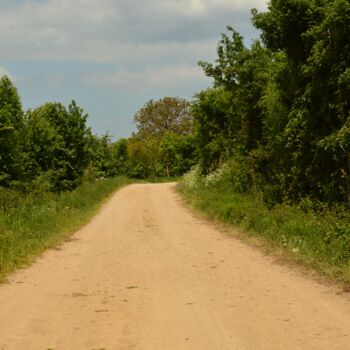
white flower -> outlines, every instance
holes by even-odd
[[[213,185],[214,185],[220,182],[229,169],[229,165],[226,163],[224,163],[218,168],[214,171],[207,175],[204,180],[204,183],[206,187]]]
[[[183,176],[183,178],[182,182],[184,186],[190,189],[197,189],[201,180],[200,169],[198,165],[192,167],[192,169]]]

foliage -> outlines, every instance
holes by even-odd
[[[232,152],[232,147],[236,140],[236,135],[232,133],[239,128],[239,116],[235,113],[234,104],[232,100],[232,94],[222,88],[212,88],[201,92],[195,96],[195,100],[192,106],[192,113],[196,130],[196,135],[198,146],[199,159],[202,170],[206,173],[216,168],[222,160],[228,157]]]
[[[162,176],[161,167],[158,161],[160,157],[159,154],[159,148],[157,140],[154,138],[147,138],[143,139],[136,136],[134,136],[129,139],[128,144],[128,158],[127,175],[133,178],[137,178],[142,179],[142,178]]]
[[[194,165],[191,170],[184,174],[179,185],[181,188],[185,188],[190,191],[192,192],[198,189],[199,186],[202,179],[201,176],[201,171],[199,165]]]
[[[111,137],[107,134],[100,137],[94,135],[90,135],[89,140],[89,166],[88,171],[90,172],[90,176],[97,178],[112,177],[117,175],[126,174],[126,166],[128,157],[127,146],[127,139],[121,139],[116,142],[111,142]]]
[[[122,138],[115,142],[112,146],[112,150],[111,150],[114,156],[114,165],[116,168],[116,174],[126,174],[127,170],[128,152],[128,140],[124,138]]]
[[[262,190],[269,206],[286,201],[300,201],[304,196],[331,203],[350,202],[350,134],[349,127],[350,105],[348,99],[350,86],[349,82],[350,46],[350,5],[348,1],[340,0],[327,1],[323,0],[270,0],[266,13],[252,10],[253,24],[262,31],[262,42],[255,42],[248,48],[244,46],[244,40],[232,27],[228,27],[228,33],[222,35],[218,45],[216,63],[199,62],[206,75],[213,78],[213,87],[197,94],[192,107],[196,135],[199,146],[199,163],[203,174],[210,173],[230,159],[239,160],[242,168],[249,168],[247,182],[251,190]]]
[[[7,76],[0,80],[0,186],[27,192],[58,192],[75,189],[81,182],[84,175],[90,179],[112,177],[118,175],[126,175],[137,178],[176,177],[188,171],[197,161],[196,141],[193,136],[193,123],[189,101],[176,97],[166,97],[156,101],[150,100],[137,112],[134,119],[138,132],[127,139],[123,139],[113,142],[108,134],[100,136],[93,134],[86,124],[88,115],[74,101],[67,107],[60,103],[48,103],[23,113],[20,99],[16,89]]]
[[[236,139],[246,152],[258,146],[262,133],[262,121],[263,115],[260,105],[256,103],[261,98],[269,76],[269,67],[273,57],[270,51],[261,45],[258,41],[253,43],[250,49],[244,47],[243,38],[231,27],[227,27],[230,36],[223,33],[217,49],[218,58],[215,65],[210,63],[204,62],[199,63],[202,67],[206,75],[213,78],[215,87],[220,87],[229,95],[229,103],[231,107],[229,111],[229,117],[224,120],[218,120],[217,126],[221,129],[226,129],[228,133],[227,137]]]
[[[108,179],[89,181],[85,181],[76,190],[57,193],[44,192],[33,194],[25,194],[5,188],[0,188],[0,280],[9,272],[31,261],[43,251],[48,248],[63,242],[77,229],[89,220],[107,197],[117,189],[129,183],[128,179],[124,177],[116,177]]]
[[[167,132],[163,137],[160,143],[160,159],[164,169],[165,175],[168,177],[174,177],[179,176],[183,174],[188,171],[191,167],[195,165],[196,161],[196,147],[194,137],[193,135],[179,135],[172,132]]]
[[[93,134],[86,124],[88,115],[73,101],[66,107],[60,103],[47,103],[33,110],[28,110],[25,114],[22,110],[21,102],[15,87],[7,76],[0,78],[0,186],[18,190],[26,193],[57,192],[71,190],[77,187],[82,181],[84,174],[92,179],[96,178],[116,176],[118,174],[125,174],[127,170],[128,142],[125,138],[113,143],[108,135],[98,136]]]
[[[271,209],[267,208],[261,197],[257,194],[236,191],[232,191],[232,179],[229,171],[230,163],[222,166],[216,171],[205,176],[201,175],[200,171],[197,166],[190,172],[185,175],[177,187],[191,205],[211,218],[239,228],[244,232],[245,237],[252,236],[269,249],[274,247],[289,253],[292,259],[300,261],[327,275],[344,282],[350,283],[350,217],[347,209],[341,206],[331,209],[321,203],[305,198],[297,205],[288,205],[284,204],[275,206]]]
[[[128,152],[128,140],[122,139],[113,143],[108,135],[101,136],[93,135],[86,124],[88,115],[73,101],[66,107],[60,103],[47,103],[33,110],[23,112],[18,92],[8,77],[1,77],[0,82],[0,280],[8,272],[30,261],[44,250],[61,242],[91,217],[103,200],[113,191],[121,186],[131,182],[127,178],[115,176],[127,172]]]
[[[0,186],[9,186],[14,181],[18,180],[23,177],[22,158],[22,140],[21,135],[23,135],[24,121],[23,113],[20,99],[17,90],[8,77],[5,76],[0,79]]]
[[[214,87],[198,93],[192,107],[199,147],[200,165],[204,174],[211,172],[227,159],[247,157],[249,164],[253,159],[250,154],[255,154],[266,142],[264,121],[266,117],[266,112],[262,103],[271,74],[278,61],[272,53],[256,41],[249,49],[244,46],[242,37],[232,28],[228,27],[229,34],[223,34],[219,42],[217,51],[218,55],[215,64],[204,62],[199,63],[203,68],[206,74],[214,79]],[[259,167],[259,163],[253,166]]]
[[[79,184],[82,178],[84,171],[88,164],[89,157],[88,150],[88,136],[90,132],[86,125],[87,115],[84,114],[82,109],[78,107],[74,101],[66,109],[61,103],[48,103],[34,110],[27,113],[27,130],[28,152],[30,163],[29,176],[33,178],[42,174],[47,174],[48,178],[53,190],[58,191],[73,189]]]
[[[134,119],[138,132],[128,139],[127,175],[134,178],[175,177],[181,175],[188,171],[197,161],[196,141],[193,135],[193,125],[192,116],[190,113],[190,103],[183,99],[171,97],[166,97],[157,101],[151,100],[144,105],[136,114]]]
[[[135,114],[134,119],[138,132],[137,133],[139,137],[143,138],[154,137],[159,138],[165,133],[170,131],[180,135],[186,135],[191,134],[193,129],[191,116],[189,112],[190,110],[190,103],[183,99],[176,97],[166,97],[156,101],[152,100],[149,101]]]
[[[291,198],[299,198],[306,194],[325,201],[345,201],[350,199],[349,154],[346,148],[347,127],[350,109],[348,102],[349,87],[347,81],[350,58],[349,43],[350,3],[342,0],[324,1],[270,1],[269,10],[265,13],[253,12],[253,23],[261,29],[264,42],[271,50],[283,52],[286,58],[285,68],[288,85],[285,81],[277,84],[288,117],[279,144],[285,149],[288,159],[281,157],[277,159],[282,165],[278,170],[281,187],[285,189],[286,195]]]
[[[228,33],[222,35],[217,48],[217,60],[213,63],[199,62],[206,75],[213,78],[213,87],[196,94],[192,108],[198,149],[199,165],[185,175],[180,185],[181,190],[191,203],[211,217],[240,227],[249,233],[285,250],[312,266],[344,281],[350,282],[350,231],[348,207],[350,200],[350,69],[350,2],[345,0],[270,0],[266,12],[252,11],[253,24],[261,31],[262,42],[255,42],[249,48],[244,46],[244,39],[232,28],[228,26]]]

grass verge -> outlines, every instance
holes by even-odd
[[[258,240],[258,244],[272,253],[277,252],[284,255],[285,260],[301,263],[304,266],[310,267],[333,281],[341,282],[346,290],[350,290],[350,213],[343,208],[314,208],[313,202],[305,200],[297,206],[280,205],[270,209],[256,196],[244,193],[235,193],[226,183],[206,186],[204,182],[197,181],[196,186],[190,186],[183,181],[178,185],[178,189],[188,204],[209,218],[239,229],[240,235],[246,238]]]
[[[48,193],[25,195],[5,189],[0,188],[0,282],[10,272],[17,268],[29,263],[37,256],[45,250],[61,243],[91,218],[101,206],[104,201],[116,190],[132,182],[127,177],[117,177],[91,182],[86,182],[74,191],[56,194]]]

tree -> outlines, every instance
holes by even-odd
[[[128,140],[123,138],[115,142],[111,142],[111,138],[108,134],[101,136],[91,134],[89,137],[89,167],[88,172],[90,176],[99,178],[102,177],[112,177],[118,175],[125,175],[127,171],[128,151]]]
[[[21,161],[22,156],[23,130],[24,124],[23,113],[20,99],[17,90],[8,77],[5,76],[0,79],[0,185],[10,186],[12,180],[13,181],[19,180],[23,175],[23,165]]]
[[[272,60],[271,52],[264,47],[259,41],[254,42],[250,49],[244,46],[243,37],[231,27],[227,26],[228,34],[222,34],[217,50],[217,58],[214,64],[206,62],[199,62],[206,75],[214,79],[214,87],[223,89],[231,94],[231,99],[234,106],[232,116],[226,123],[225,128],[234,128],[234,134],[240,133],[241,143],[248,152],[256,147],[261,140],[263,124],[262,124],[263,112],[258,102],[262,96],[269,77],[268,73]],[[237,119],[239,119],[239,125],[237,125]]]
[[[194,123],[196,131],[196,142],[198,146],[198,151],[199,161],[201,168],[204,173],[208,173],[218,167],[220,163],[231,155],[233,151],[233,145],[239,133],[241,121],[240,115],[236,114],[235,102],[232,93],[223,88],[213,88],[202,91],[196,95],[192,107],[192,114],[194,119]]]
[[[112,151],[114,159],[115,159],[116,171],[117,174],[123,174],[125,175],[127,171],[128,153],[128,140],[125,138],[121,138],[116,142],[112,144]]]
[[[193,135],[178,135],[172,132],[167,132],[163,137],[160,144],[160,159],[164,169],[164,174],[168,177],[179,176],[190,170],[192,166],[196,164],[197,159],[196,150],[196,143]]]
[[[284,109],[288,111],[287,122],[282,133],[280,146],[288,156],[276,160],[281,164],[279,174],[281,186],[289,197],[298,198],[301,194],[310,195],[322,200],[341,200],[350,199],[350,154],[347,147],[339,147],[347,144],[350,107],[348,100],[350,89],[349,79],[350,49],[349,39],[350,29],[350,3],[345,0],[334,0],[330,1],[320,0],[271,0],[266,13],[253,12],[253,21],[256,27],[262,30],[262,37],[267,47],[276,52],[284,53],[286,60],[285,71],[283,81],[276,81]]]
[[[107,134],[100,136],[95,135],[91,134],[89,137],[88,145],[89,153],[89,176],[92,176],[94,178],[108,177],[116,175],[116,167],[115,160],[112,153],[111,137]]]
[[[47,103],[40,107],[27,113],[28,153],[29,151],[31,162],[31,175],[33,178],[44,173],[49,177],[52,187],[55,191],[68,190],[75,188],[81,181],[84,171],[88,164],[89,158],[88,144],[90,131],[86,126],[87,115],[73,101],[67,108],[59,103]]]
[[[176,97],[166,97],[156,101],[152,100],[149,101],[135,114],[134,119],[138,131],[137,133],[140,138],[151,137],[160,137],[165,133],[171,131],[179,135],[186,135],[191,134],[193,130],[192,119],[190,112],[190,103],[183,99]]]
[[[142,178],[163,176],[163,167],[160,161],[159,139],[153,138],[142,138],[135,136],[130,137],[128,141],[128,152],[127,171],[127,175],[134,178]]]
[[[214,63],[199,62],[206,75],[214,79],[214,88],[203,91],[196,96],[192,111],[194,117],[200,148],[200,159],[202,171],[206,173],[213,170],[223,161],[234,155],[239,157],[248,155],[264,143],[264,110],[261,104],[270,75],[270,67],[274,61],[272,53],[259,42],[254,42],[251,48],[245,48],[242,36],[231,27],[227,27],[229,34],[222,34],[217,50],[217,58]]]
[[[190,168],[189,164],[194,164],[194,143],[189,146],[187,142],[194,131],[191,110],[191,104],[186,100],[176,97],[166,97],[157,101],[151,100],[146,103],[135,115],[134,119],[137,129],[137,133],[133,134],[128,143],[128,176],[143,178],[148,177],[172,176],[181,175]],[[192,159],[184,160],[185,154]]]

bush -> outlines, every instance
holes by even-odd
[[[335,208],[331,208],[322,203],[306,198],[297,205],[276,204],[276,197],[268,207],[258,192],[242,193],[233,191],[231,180],[227,180],[227,174],[230,174],[229,167],[225,166],[221,170],[205,177],[201,176],[198,167],[195,168],[184,176],[178,187],[180,191],[193,206],[203,212],[209,217],[242,228],[246,234],[258,237],[269,246],[278,246],[293,256],[319,271],[335,278],[341,281],[350,282],[350,215],[346,207],[339,205]]]

